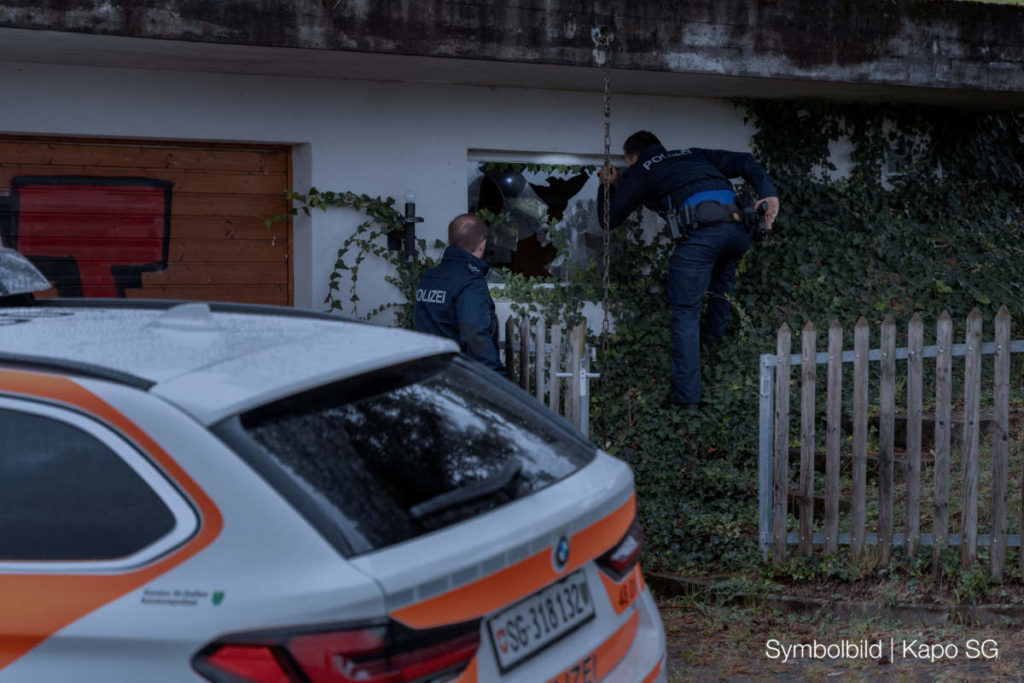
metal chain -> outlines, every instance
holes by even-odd
[[[611,183],[605,183],[602,188],[604,193],[603,222],[603,296],[602,305],[603,311],[602,334],[602,358],[606,357],[608,352],[610,323],[609,318],[610,260],[610,240],[612,228],[610,224],[610,195]],[[609,168],[610,162],[611,138],[610,133],[611,107],[610,78],[610,69],[606,67],[604,71],[604,107],[603,111],[604,139],[604,157],[603,164],[605,168]]]

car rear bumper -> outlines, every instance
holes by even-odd
[[[544,670],[550,660],[548,656],[542,655],[529,665],[501,675],[488,654],[479,653],[455,683],[479,683],[499,680],[505,683],[535,683],[539,680],[547,683],[667,683],[666,642],[661,620],[655,603],[648,588],[644,587],[633,605],[623,615],[624,619],[616,630],[602,642],[575,662],[558,671]]]

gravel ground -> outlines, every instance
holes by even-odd
[[[686,597],[659,601],[667,637],[670,683],[689,681],[749,681],[772,680],[843,681],[1024,681],[1024,628],[975,626],[949,623],[938,626],[914,626],[875,619],[838,620],[829,614],[793,614],[764,603],[741,606],[718,606],[702,604]],[[804,652],[794,646],[816,644],[819,650]],[[845,647],[845,656],[834,658]]]

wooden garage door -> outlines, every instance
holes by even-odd
[[[265,227],[263,218],[283,214],[288,209],[284,189],[290,187],[290,149],[284,147],[13,137],[0,138],[0,236],[36,263],[56,286],[45,295],[210,300],[288,305],[292,304],[291,221]]]

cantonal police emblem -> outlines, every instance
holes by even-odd
[[[563,536],[558,541],[553,550],[552,559],[553,565],[556,571],[560,572],[564,570],[568,561],[570,548],[568,539]]]

